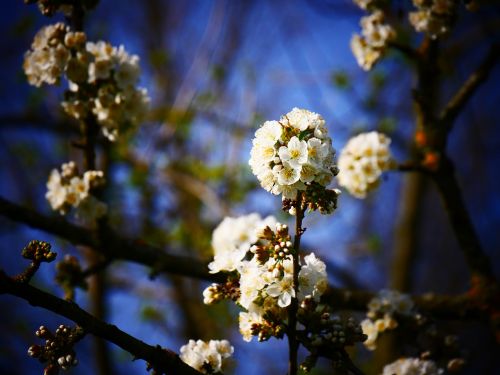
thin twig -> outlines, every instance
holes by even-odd
[[[198,372],[183,362],[176,353],[170,350],[158,347],[151,346],[131,336],[117,328],[116,326],[108,324],[96,318],[81,308],[75,303],[66,301],[36,288],[28,284],[22,283],[9,277],[0,268],[0,294],[8,294],[16,296],[27,301],[33,306],[38,306],[53,312],[69,319],[76,323],[89,333],[115,344],[133,355],[135,359],[142,359],[152,364],[154,368],[165,373],[171,373],[191,375],[200,374]]]

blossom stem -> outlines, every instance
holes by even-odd
[[[292,299],[288,312],[289,314],[288,319],[289,323],[288,328],[289,358],[289,375],[296,375],[298,371],[298,359],[297,361],[299,344],[296,335],[296,329],[298,306],[298,298],[297,300],[299,284],[298,274],[300,270],[299,257],[300,240],[303,232],[302,223],[304,216],[304,208],[302,202],[302,193],[299,191],[297,195],[295,233],[293,245],[294,250],[293,253],[293,286],[295,295]]]

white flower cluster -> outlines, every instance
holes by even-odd
[[[59,211],[62,214],[66,214],[71,207],[78,208],[77,215],[85,219],[93,220],[104,215],[107,210],[106,205],[98,200],[91,194],[91,190],[103,184],[104,178],[102,171],[86,171],[83,176],[79,176],[75,162],[69,162],[62,165],[60,173],[56,168],[52,170],[47,183],[47,189],[46,198],[49,202],[53,210]]]
[[[56,24],[45,26],[36,34],[30,50],[26,52],[24,59],[23,68],[30,84],[39,87],[44,83],[51,84],[55,84],[59,82],[62,75],[65,71],[71,56],[70,48],[65,42],[66,38],[79,40],[81,43],[85,43],[85,37],[83,33],[73,33],[69,31],[69,27],[60,22]]]
[[[188,344],[185,345],[180,348],[180,357],[182,361],[200,372],[207,374],[217,373],[222,371],[227,359],[232,356],[234,349],[228,340],[210,340],[208,343],[201,340],[189,340]]]
[[[134,125],[140,123],[145,117],[149,102],[149,98],[145,89],[136,88],[140,74],[139,59],[138,55],[128,55],[123,46],[115,47],[106,42],[100,41],[96,43],[88,42],[86,46],[86,79],[81,82],[72,82],[67,100],[62,103],[64,109],[71,116],[77,119],[85,118],[92,112],[101,127],[104,135],[111,141],[115,141],[120,128],[126,125]],[[87,95],[86,88],[91,86],[94,90],[92,95]]]
[[[282,194],[284,198],[295,199],[298,191],[306,190],[310,185],[317,184],[325,188],[330,182],[337,171],[333,160],[335,152],[332,146],[331,138],[328,137],[324,119],[319,114],[303,109],[295,108],[285,115],[278,121],[267,121],[256,131],[249,163],[253,172],[257,177],[264,189],[276,195]]]
[[[119,130],[128,125],[132,126],[141,122],[146,114],[149,102],[149,98],[145,89],[136,88],[140,74],[139,59],[137,55],[130,55],[125,51],[123,46],[113,47],[108,43],[101,41],[96,43],[86,42],[85,34],[81,32],[71,32],[68,26],[60,23],[53,25],[47,26],[40,30],[35,37],[31,50],[25,54],[24,69],[30,84],[38,86],[44,83],[51,84],[58,83],[64,74],[68,80],[69,89],[66,93],[62,106],[66,113],[77,120],[88,120],[92,116],[101,127],[102,132],[109,140],[114,141],[118,134]]]
[[[417,358],[401,358],[392,363],[387,365],[384,367],[382,375],[439,375],[444,373],[444,370],[440,369],[433,361],[429,360],[424,360]]]
[[[288,227],[277,222],[272,216],[263,220],[256,213],[239,218],[226,218],[214,232],[212,244],[219,243],[219,239],[223,239],[223,233],[227,235],[226,240],[222,240],[222,245],[226,246],[223,255],[228,261],[217,259],[210,266],[211,273],[216,269],[220,270],[237,271],[239,289],[234,300],[247,311],[239,313],[240,331],[246,341],[250,341],[253,336],[258,335],[260,340],[265,340],[276,332],[264,331],[262,327],[273,328],[273,323],[266,320],[265,316],[271,315],[281,322],[286,319],[286,307],[290,305],[292,298],[297,297],[299,301],[309,298],[319,301],[320,297],[327,287],[326,265],[312,253],[306,256],[298,274],[299,282],[298,295],[296,296],[293,284],[293,262],[292,257],[293,247],[288,231]],[[231,293],[231,291],[224,291],[219,284],[213,284],[203,291],[204,303],[211,304],[221,299],[219,293]],[[254,255],[248,260],[244,259],[249,250]],[[228,264],[227,268],[220,268],[219,264],[223,265]],[[230,230],[233,224],[235,229]],[[254,327],[259,326],[260,331]]]
[[[425,32],[434,39],[439,37],[448,33],[455,19],[459,2],[454,0],[413,0],[413,4],[418,10],[409,13],[409,20],[417,32]]]
[[[212,236],[212,248],[214,252],[214,259],[209,265],[210,273],[216,273],[222,271],[234,271],[240,262],[245,256],[249,250],[251,245],[257,242],[260,232],[267,226],[275,226],[276,220],[272,215],[262,219],[258,213],[253,213],[248,215],[237,217],[225,217],[219,225],[214,230]]]
[[[391,330],[396,328],[398,324],[395,318],[395,314],[406,315],[410,315],[413,308],[413,302],[410,297],[397,291],[385,290],[381,290],[376,297],[371,300],[368,305],[368,309],[367,318],[360,323],[363,331],[368,337],[364,344],[368,349],[372,350],[376,349],[376,341],[379,334],[387,330]]]
[[[358,198],[364,198],[368,192],[377,186],[381,175],[383,171],[387,170],[391,167],[392,161],[389,147],[391,140],[383,134],[373,131],[366,133],[362,133],[350,139],[347,144],[341,152],[338,160],[339,172],[337,177],[340,185],[344,187],[354,196]]]
[[[351,49],[356,59],[359,66],[365,71],[369,71],[374,65],[384,54],[387,48],[388,43],[395,38],[396,34],[393,28],[389,25],[384,23],[384,13],[380,10],[375,10],[372,14],[361,18],[360,24],[362,28],[362,35],[354,34],[351,40]]]

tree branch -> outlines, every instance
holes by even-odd
[[[436,295],[432,293],[421,295],[411,297],[418,312],[425,314],[429,314],[438,319],[460,320],[461,319],[488,319],[487,314],[472,297],[466,294],[456,296],[440,295]],[[366,311],[369,301],[376,296],[376,292],[357,290],[348,290],[330,287],[322,296],[321,302],[327,304],[337,310]]]
[[[205,263],[190,257],[168,254],[161,248],[146,244],[139,240],[128,239],[120,237],[111,228],[106,228],[100,233],[72,224],[62,218],[42,215],[30,209],[8,201],[0,196],[0,214],[10,219],[61,237],[75,244],[88,246],[113,260],[125,260],[137,263],[152,268],[154,274],[165,272],[192,277],[215,282],[223,282],[226,278],[221,274],[210,274]]]
[[[478,67],[467,79],[458,91],[450,100],[443,110],[440,115],[440,121],[446,129],[446,133],[450,131],[455,120],[477,89],[488,77],[490,73],[497,63],[500,56],[500,45],[494,44],[490,49],[488,54]]]
[[[453,163],[443,154],[439,169],[431,175],[438,189],[453,230],[465,256],[465,259],[472,273],[488,280],[495,280],[489,259],[483,251],[478,237],[466,208],[466,203],[463,198],[461,190],[455,175]]]
[[[58,314],[67,318],[78,324],[87,332],[113,343],[133,355],[135,359],[142,359],[148,362],[158,371],[164,371],[161,373],[171,373],[191,375],[200,374],[196,370],[184,363],[175,352],[158,347],[151,346],[131,336],[117,328],[116,326],[108,324],[98,319],[91,315],[74,303],[66,301],[36,288],[28,284],[21,283],[9,277],[0,269],[0,294],[8,294],[16,296],[27,301],[33,306],[38,306]]]
[[[418,51],[407,45],[393,41],[388,43],[388,46],[401,53],[408,58],[413,61],[418,61],[421,57]]]

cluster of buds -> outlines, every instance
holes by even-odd
[[[283,210],[294,216],[296,215],[298,205],[312,212],[317,210],[324,215],[333,213],[337,207],[338,197],[341,192],[339,189],[327,189],[313,181],[308,189],[301,194],[300,199],[283,199],[282,206]]]
[[[325,357],[330,359],[335,362],[338,367],[342,366],[342,356],[338,354],[343,352],[345,346],[351,346],[356,343],[365,341],[367,337],[363,332],[361,326],[357,324],[354,318],[350,317],[344,320],[337,316],[332,316],[327,307],[318,305],[318,303],[311,298],[306,298],[301,302],[298,316],[299,320],[304,326],[305,330],[298,333],[298,337],[301,343],[309,350],[310,354],[300,366],[305,372],[309,372],[315,365],[318,357]]]
[[[22,256],[26,259],[28,259],[38,263],[45,262],[52,262],[56,258],[57,254],[51,251],[51,245],[47,242],[35,240],[31,240],[28,244],[22,251]]]
[[[257,337],[258,342],[263,342],[269,340],[272,336],[280,339],[283,338],[285,331],[285,326],[280,323],[281,314],[269,310],[264,314],[261,322],[253,322],[250,327],[251,335]]]
[[[74,256],[67,254],[61,262],[57,263],[56,268],[56,274],[55,279],[56,283],[62,287],[64,291],[66,300],[74,300],[75,288],[78,287],[87,290],[87,284],[85,279],[83,276],[82,269],[79,260]]]
[[[58,374],[60,369],[66,370],[78,364],[78,360],[76,358],[76,354],[73,348],[74,344],[83,338],[84,334],[83,329],[79,327],[72,328],[64,325],[60,325],[53,334],[46,326],[40,326],[36,332],[36,336],[45,341],[44,345],[33,345],[28,349],[28,353],[31,357],[36,358],[42,363],[47,364],[44,370],[44,375],[54,375]]]
[[[270,258],[274,258],[277,262],[272,265],[278,266],[280,265],[279,261],[283,261],[285,258],[294,253],[293,245],[291,241],[291,237],[289,233],[288,226],[280,223],[277,223],[274,231],[267,225],[262,232],[258,242],[249,249],[255,254],[258,261],[265,264]],[[282,266],[279,268],[273,267],[272,271],[277,270],[282,270]]]
[[[25,283],[29,282],[39,268],[42,262],[52,262],[56,258],[57,254],[51,251],[51,245],[45,241],[32,240],[28,244],[22,251],[22,256],[26,259],[31,260],[31,264],[20,274],[16,276],[16,280],[20,282]]]
[[[212,284],[203,291],[204,303],[205,304],[209,305],[217,303],[225,299],[235,301],[237,301],[240,296],[239,281],[231,277],[229,277],[227,281],[221,284],[215,283]]]

